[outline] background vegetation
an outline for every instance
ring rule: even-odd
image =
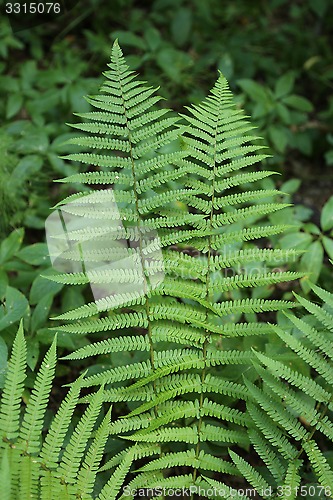
[[[101,0],[86,0],[83,9],[80,2],[68,2],[66,14],[28,27],[3,15],[0,20],[0,113],[0,199],[2,215],[0,221],[0,387],[3,380],[7,357],[21,318],[27,335],[27,360],[29,369],[24,396],[27,401],[35,376],[35,371],[52,340],[49,318],[83,304],[90,291],[85,287],[67,288],[43,277],[54,272],[48,257],[43,225],[53,205],[70,193],[69,187],[53,184],[53,180],[77,172],[78,165],[66,163],[59,157],[70,149],[62,143],[74,134],[64,123],[77,121],[73,113],[88,111],[90,106],[81,96],[96,92],[102,80],[100,76],[108,61],[113,41],[118,38],[130,65],[151,85],[163,83],[160,93],[168,99],[168,105],[179,111],[190,103],[200,101],[214,84],[219,69],[227,78],[240,106],[246,109],[268,145],[271,156],[265,166],[281,174],[275,182],[285,194],[282,201],[296,204],[270,217],[273,223],[293,221],[295,228],[283,237],[271,241],[276,247],[308,250],[301,258],[300,268],[310,274],[310,280],[329,290],[333,288],[332,272],[327,260],[333,259],[333,86],[332,43],[333,15],[329,0],[286,1],[280,0],[230,2],[218,0],[158,0],[150,2],[130,0],[113,0],[112,4]],[[56,408],[62,396],[61,384],[73,379],[85,368],[84,361],[58,362],[56,374],[58,383],[53,390],[51,404]],[[87,338],[63,333],[58,336],[59,355],[65,354],[88,343]],[[107,363],[125,364],[125,359],[109,360],[100,355],[90,373]],[[310,288],[304,280],[291,285],[302,295],[311,295]],[[290,298],[292,289],[289,285],[278,292],[285,298]],[[273,289],[256,291],[259,297],[272,295]]]

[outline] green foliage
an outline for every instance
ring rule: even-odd
[[[290,313],[285,313],[288,321],[283,328],[277,326],[273,327],[279,338],[294,354],[294,365],[279,361],[262,353],[256,353],[259,363],[254,365],[261,381],[260,388],[249,382],[245,382],[253,399],[249,403],[248,410],[253,420],[249,425],[251,439],[257,452],[272,473],[270,486],[277,489],[282,483],[286,496],[289,488],[296,488],[293,492],[295,498],[295,492],[306,476],[308,482],[316,487],[319,495],[320,487],[330,499],[333,494],[331,489],[333,474],[326,450],[332,446],[333,434],[332,409],[332,363],[333,357],[330,342],[333,330],[333,317],[332,313],[333,299],[332,294],[314,285],[310,285],[316,296],[325,303],[321,306],[301,297],[297,297],[301,304],[312,315],[299,318]],[[312,368],[312,373],[306,376],[302,375],[297,368],[297,357]],[[256,487],[258,480],[256,473],[249,464],[244,465],[249,472],[248,477],[250,484]],[[319,444],[323,442],[322,435],[326,443],[323,451]]]
[[[0,364],[0,386],[4,385],[8,349],[13,348],[3,392],[0,422],[14,434],[1,444],[1,482],[5,498],[23,498],[40,494],[42,498],[124,498],[123,483],[136,487],[220,487],[222,498],[246,498],[236,490],[250,484],[261,492],[267,485],[282,486],[283,497],[291,499],[295,488],[328,485],[332,475],[331,438],[331,360],[327,356],[330,319],[330,306],[319,308],[299,295],[312,314],[300,319],[282,311],[296,304],[290,290],[310,296],[314,282],[331,289],[333,277],[326,258],[332,258],[330,174],[323,164],[330,164],[332,106],[325,91],[332,85],[327,32],[330,14],[327,1],[290,5],[283,1],[259,7],[245,2],[225,6],[216,0],[192,4],[171,0],[154,2],[149,9],[130,0],[116,0],[107,14],[100,0],[88,1],[84,8],[77,6],[62,19],[58,35],[52,35],[57,22],[12,34],[6,18],[1,18],[1,44],[0,87],[6,96],[0,105],[4,126],[1,135],[2,166],[3,238],[0,250]],[[142,295],[125,292],[120,306],[112,299],[93,302],[87,284],[138,283],[138,275],[130,272],[74,272],[63,276],[51,269],[40,231],[53,203],[59,211],[76,199],[76,216],[84,213],[79,200],[94,195],[101,200],[99,215],[106,221],[113,219],[101,199],[112,186],[128,242],[138,237],[142,248],[146,231],[158,231],[158,246],[163,248],[163,270],[159,262],[148,265],[143,276],[148,284],[154,273],[165,272],[165,280]],[[56,375],[71,383],[78,370],[89,374],[73,383],[67,397],[56,387],[62,403],[51,425],[47,404],[55,367],[55,345],[47,316],[57,317],[58,347],[62,356]],[[102,81],[96,75],[110,50],[109,37],[132,49],[127,68],[116,44],[100,95],[81,100]],[[196,103],[178,117],[165,109],[152,89],[137,81],[129,71],[137,68],[155,86],[163,80],[163,90],[177,110],[191,102]],[[222,75],[208,97],[204,100],[217,66],[229,80],[232,89],[241,88],[243,92],[234,102]],[[243,103],[271,150],[264,150],[238,106]],[[84,256],[97,264],[117,255],[117,248],[104,248],[100,255]],[[277,189],[271,178],[272,163],[284,176]],[[89,403],[86,412],[76,410],[80,388],[86,387],[81,400]],[[21,331],[13,344],[15,329],[22,318],[27,332],[25,343]],[[71,133],[64,126],[75,110],[78,118]],[[289,177],[302,178],[305,207],[295,195],[301,181]],[[307,202],[309,183],[319,187],[312,202]],[[66,253],[71,264],[80,262],[76,251]],[[110,424],[107,402],[114,403],[114,421]],[[50,179],[67,176],[51,190]],[[308,340],[304,340],[303,328],[308,328]],[[22,394],[26,409],[20,412]],[[92,395],[91,386],[102,386]],[[53,344],[45,355],[45,345]]]
[[[304,292],[308,294],[311,289],[309,285],[309,281],[315,284],[319,281],[321,276],[329,288],[332,285],[331,272],[330,268],[325,268],[325,261],[333,256],[333,235],[332,226],[333,208],[332,197],[324,204],[318,223],[309,222],[309,218],[313,211],[300,206],[299,214],[297,222],[294,228],[286,231],[287,234],[281,238],[278,244],[282,249],[296,248],[305,252],[296,268],[306,273],[306,279],[301,280],[301,285]],[[291,180],[281,187],[282,191],[285,186],[294,190],[298,184],[291,185]],[[286,202],[290,197],[288,194],[285,198]]]

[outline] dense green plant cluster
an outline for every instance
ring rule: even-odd
[[[44,420],[56,367],[56,337],[45,355],[34,381],[30,380],[31,394],[23,396],[27,364],[33,369],[36,364],[29,355],[21,324],[15,339],[4,383],[0,412],[2,478],[5,498],[135,498],[137,489],[187,488],[193,498],[247,498],[246,487],[255,489],[260,498],[296,498],[300,490],[311,496],[310,485],[318,494],[332,499],[333,470],[330,447],[333,440],[331,354],[329,341],[333,332],[332,294],[310,283],[312,269],[303,260],[299,271],[295,262],[302,251],[285,244],[295,230],[277,216],[291,208],[282,199],[287,195],[267,183],[273,172],[261,167],[268,154],[235,101],[222,74],[207,98],[178,115],[156,105],[161,99],[129,69],[116,41],[100,94],[87,98],[94,111],[79,112],[80,121],[72,125],[78,132],[67,141],[78,149],[62,159],[83,164],[84,168],[60,180],[64,185],[77,183],[77,189],[55,207],[62,216],[64,233],[52,235],[70,243],[60,256],[68,265],[69,272],[46,271],[48,287],[40,283],[30,290],[37,302],[31,319],[32,333],[50,310],[50,298],[65,285],[98,287],[105,294],[70,306],[56,318],[58,325],[52,329],[71,351],[63,360],[85,368],[88,357],[90,369],[75,380],[44,434]],[[1,254],[5,270],[11,271],[14,259],[31,266],[46,259],[45,245],[19,250],[23,233],[14,233],[2,243]],[[27,314],[29,304],[21,293],[7,285],[2,320],[6,328]],[[325,303],[322,307],[301,296],[282,295],[285,284],[310,278],[306,286]],[[137,266],[105,267],[121,257],[125,249],[120,243],[126,242],[126,253]],[[332,229],[330,201],[320,217],[323,232]],[[287,231],[279,248],[270,248],[266,242]],[[301,318],[286,310],[302,305],[310,314]],[[74,412],[79,403],[85,406],[79,419]],[[21,416],[21,395],[28,402]]]

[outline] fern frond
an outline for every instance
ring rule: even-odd
[[[312,350],[304,346],[302,342],[298,340],[293,336],[276,326],[275,325],[274,330],[283,341],[304,360],[305,360],[308,365],[312,366],[328,383],[328,384],[333,385],[333,380],[332,365],[323,359],[323,357]],[[299,322],[302,324],[303,322]]]
[[[153,416],[151,412],[147,414],[147,425],[145,425],[145,414],[141,414],[140,416],[143,420],[143,427],[138,434],[143,435],[159,428],[172,422],[174,422],[183,418],[197,419],[198,417],[199,408],[197,400],[193,401],[176,401],[170,400],[159,405]],[[122,428],[125,428],[134,421],[136,422],[138,417],[131,417],[127,416],[118,423],[126,425]],[[118,421],[114,423],[117,425]]]
[[[85,335],[89,333],[95,333],[107,331],[120,330],[126,328],[130,328],[135,326],[143,328],[148,326],[148,321],[146,311],[139,311],[137,312],[117,313],[105,318],[101,318],[91,321],[86,321],[81,323],[62,325],[53,329],[53,330],[66,332],[81,335]]]
[[[200,430],[199,435],[201,442],[209,441],[227,443],[236,443],[241,446],[245,446],[249,444],[248,436],[241,430],[239,431],[231,430],[213,425],[203,423]]]
[[[83,383],[83,387],[90,387],[95,385],[106,384],[123,381],[129,380],[134,378],[138,378],[146,376],[150,373],[151,369],[151,365],[148,360],[141,362],[133,363],[125,366],[121,366],[106,370],[102,372],[86,377]]]
[[[235,276],[219,279],[212,283],[211,288],[214,291],[229,291],[233,289],[237,289],[247,287],[255,288],[257,286],[261,286],[270,285],[287,281],[296,280],[302,277],[303,273],[291,272],[278,272],[251,274],[238,274]]]
[[[307,401],[302,398],[302,392],[300,395],[287,386],[277,378],[273,377],[268,371],[259,366],[255,366],[257,371],[265,382],[284,402],[287,405],[291,408],[309,424],[314,425],[333,441],[333,425],[326,416],[322,416],[314,407],[313,403]]]
[[[181,427],[177,428],[173,427],[164,427],[156,431],[149,432],[142,434],[138,432],[133,435],[129,436],[120,436],[133,441],[153,443],[156,442],[164,443],[162,442],[184,442],[190,444],[196,444],[198,441],[198,429],[195,427]]]
[[[64,451],[59,467],[58,472],[63,482],[66,483],[75,484],[77,480],[77,476],[82,459],[84,451],[91,434],[94,425],[100,411],[103,400],[103,388],[102,386],[94,396],[92,401],[78,423]]]
[[[231,498],[235,498],[239,500],[249,500],[249,497],[245,496],[240,491],[225,484],[208,477],[204,477],[205,483],[200,477],[200,480],[196,481],[196,485],[199,490],[199,487],[204,494],[206,492],[205,498],[218,498],[209,494],[212,486],[221,496],[219,498],[224,498],[228,500]]]
[[[325,334],[307,324],[304,320],[300,319],[293,315],[285,313],[288,319],[309,339],[311,343],[319,349],[327,356],[333,361],[333,347],[327,342],[327,338]]]
[[[38,481],[40,470],[36,459],[32,459],[28,454],[22,457],[20,465],[20,479],[19,498],[37,498],[38,492]]]
[[[285,428],[291,436],[300,441],[306,437],[308,433],[306,429],[298,422],[286,412],[284,412],[284,408],[282,404],[281,404],[276,401],[272,401],[265,393],[249,382],[245,380],[245,383],[253,397],[257,400],[262,409],[269,415],[271,419]]]
[[[318,478],[319,483],[325,488],[329,488],[332,487],[333,481],[333,472],[331,468],[326,459],[320,450],[317,444],[314,440],[309,440],[303,443],[303,447]]]
[[[203,416],[212,416],[217,418],[222,421],[228,421],[245,427],[246,423],[246,418],[244,414],[240,411],[236,409],[225,406],[217,403],[206,398],[205,398],[200,409],[200,414]]]
[[[108,438],[111,413],[111,408],[109,409],[97,431],[93,441],[86,454],[85,459],[78,473],[76,485],[76,495],[86,496],[92,493],[95,482],[96,476],[103,454],[106,442]]]
[[[45,411],[47,406],[55,372],[56,358],[56,337],[55,337],[50,348],[45,357],[36,378],[35,384],[30,397],[23,419],[20,432],[20,439],[25,443],[24,448],[27,453],[35,453],[39,451],[41,446],[41,435],[44,422]]]
[[[327,402],[331,400],[331,395],[315,381],[309,378],[290,368],[277,360],[273,360],[261,353],[257,352],[256,355],[262,363],[266,365],[272,373],[282,377],[297,387],[302,390],[311,397],[318,401]],[[332,404],[329,405],[333,408]]]
[[[149,457],[153,455],[160,455],[161,450],[160,446],[156,444],[137,443],[132,446],[134,453],[134,459],[136,460],[141,459],[145,457]],[[130,449],[126,448],[114,456],[102,466],[99,470],[101,472],[111,469],[120,464],[128,453]]]
[[[298,473],[299,470],[302,465],[302,461],[296,460],[291,462],[290,461],[287,471],[285,479],[283,485],[281,489],[282,494],[281,497],[285,500],[289,499],[293,500],[297,498],[297,493],[301,480],[301,478]]]
[[[265,491],[270,492],[270,487],[269,485],[257,470],[253,467],[241,457],[232,451],[230,449],[229,453],[233,461],[240,472],[254,488],[258,490],[263,492]],[[264,495],[263,498],[270,498],[266,495]]]
[[[226,301],[221,303],[215,304],[215,308],[219,311],[220,315],[225,315],[241,313],[259,312],[268,311],[274,311],[283,310],[287,308],[292,308],[296,306],[292,301],[278,300],[252,299],[242,299],[240,300],[230,301]]]
[[[70,390],[62,402],[50,426],[42,447],[40,455],[43,464],[49,469],[53,469],[57,467],[60,451],[70,424],[74,410],[78,401],[80,390],[82,386],[83,374],[72,385]]]
[[[98,494],[97,500],[115,500],[123,485],[124,479],[128,472],[130,468],[134,458],[134,451],[132,448],[125,456],[122,462],[117,468],[103,488],[99,495]]]
[[[11,475],[9,457],[9,451],[7,446],[0,455],[1,460],[0,473],[0,481],[2,492],[2,498],[5,500],[11,500]]]
[[[185,452],[169,453],[160,458],[151,461],[140,469],[139,472],[147,471],[162,470],[174,467],[185,466],[189,467],[195,465],[198,469],[205,470],[210,470],[223,473],[233,474],[237,475],[237,469],[231,463],[213,456],[201,450],[198,459],[195,455],[195,450],[193,449]]]
[[[327,328],[331,331],[333,331],[333,316],[332,314],[316,304],[315,304],[304,298],[299,296],[300,295],[294,294],[297,299],[303,306],[306,309],[316,318]]]
[[[264,392],[250,382],[236,383],[242,373],[256,374],[251,364],[258,359],[270,368],[273,361],[263,354],[252,352],[231,337],[271,334],[270,325],[254,322],[238,322],[244,315],[285,310],[296,306],[294,301],[266,299],[270,292],[247,297],[241,294],[243,288],[254,289],[300,278],[303,274],[289,271],[273,272],[273,265],[297,256],[298,252],[247,247],[241,250],[241,243],[280,234],[288,225],[272,226],[259,220],[290,205],[276,202],[277,189],[259,189],[254,183],[272,176],[273,172],[259,169],[256,165],[267,157],[253,132],[253,127],[235,104],[225,79],[221,75],[207,99],[190,109],[186,127],[176,125],[179,118],[153,107],[160,101],[153,88],[145,86],[127,66],[116,41],[101,93],[87,99],[96,111],[79,115],[88,122],[73,126],[83,133],[69,140],[83,151],[65,157],[96,168],[65,178],[62,182],[109,185],[111,189],[84,190],[79,194],[68,198],[58,208],[67,215],[84,222],[55,237],[59,244],[74,243],[61,256],[74,271],[51,277],[55,282],[67,284],[118,285],[94,301],[60,315],[55,319],[71,322],[54,330],[81,335],[97,333],[98,341],[80,348],[64,358],[79,360],[91,356],[112,354],[111,366],[87,377],[81,382],[81,387],[102,386],[96,394],[87,394],[80,401],[89,405],[69,439],[57,471],[61,486],[58,494],[73,495],[76,484],[83,496],[91,494],[105,441],[108,418],[104,419],[95,433],[94,442],[87,446],[103,402],[121,402],[124,408],[129,407],[127,415],[110,425],[107,431],[135,444],[109,460],[101,470],[117,467],[97,499],[116,498],[134,461],[141,457],[155,457],[145,463],[136,477],[127,484],[132,487],[188,487],[206,483],[197,474],[202,470],[245,476],[256,487],[266,489],[269,480],[231,451],[234,464],[212,455],[214,449],[229,444],[248,448],[253,422],[261,432],[251,435],[274,477],[284,478],[285,462],[295,457],[299,451],[287,440],[288,433],[301,443],[309,437],[309,432],[288,413],[279,418],[284,406],[278,402],[281,387],[276,379],[280,376],[298,387],[307,379],[280,362],[275,367],[276,377],[267,381]],[[100,266],[121,258],[121,243],[137,261],[135,269],[127,268],[125,263],[108,270]],[[222,276],[222,270],[258,262],[258,272],[237,271],[232,278]],[[192,467],[193,474],[164,477],[158,468]],[[133,351],[131,363],[115,367],[113,353]],[[317,388],[321,389],[322,401],[327,401],[328,391],[315,381],[308,383],[305,393],[310,397]],[[64,440],[60,430],[59,439],[47,453],[53,466]],[[91,271],[84,270],[81,253],[74,247],[82,242],[88,246],[84,264],[89,263]],[[231,365],[241,366],[234,380],[227,379]],[[301,409],[308,408],[298,404],[297,395],[290,391],[289,401]],[[248,403],[250,410],[247,415],[238,409],[240,400]],[[178,442],[177,452],[163,454],[171,442]],[[263,452],[262,435],[266,435],[271,444],[268,451]],[[196,257],[181,255],[182,247],[196,252]],[[157,272],[163,275],[155,286],[149,286]],[[329,423],[323,418],[320,425],[329,433]],[[68,420],[72,406],[68,402],[65,414]],[[254,407],[248,400],[258,400],[259,408]],[[227,488],[224,497],[231,498],[231,490]],[[274,468],[274,456],[280,461]],[[248,414],[254,419],[248,423]]]
[[[64,357],[61,359],[83,359],[90,356],[112,353],[112,352],[127,351],[135,350],[140,351],[149,351],[149,342],[145,336],[123,336],[119,337],[102,341],[87,345]]]

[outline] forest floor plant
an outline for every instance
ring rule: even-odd
[[[324,436],[331,438],[331,425],[319,409],[310,411],[311,403],[285,386],[290,400],[308,410],[309,433],[293,421],[292,404],[278,401],[283,387],[280,376],[300,389],[305,377],[282,364],[300,355],[330,384],[329,363],[296,343],[280,328],[272,326],[275,311],[285,311],[297,304],[283,299],[273,285],[298,279],[304,274],[279,268],[300,252],[265,247],[266,238],[283,233],[290,225],[270,225],[264,217],[288,206],[276,200],[280,193],[274,189],[258,189],[256,182],[274,174],[259,167],[266,156],[243,112],[235,104],[225,78],[221,74],[209,96],[202,103],[191,106],[188,115],[176,116],[167,109],[154,107],[161,99],[130,71],[116,41],[101,93],[87,99],[96,110],[78,115],[87,121],[71,125],[84,133],[69,142],[84,149],[65,158],[94,167],[61,180],[66,183],[78,183],[86,187],[57,205],[54,217],[47,222],[52,259],[62,272],[49,278],[61,284],[90,284],[95,300],[55,318],[63,322],[53,330],[88,337],[91,342],[62,359],[72,360],[108,356],[111,368],[102,369],[97,365],[70,387],[75,394],[53,450],[40,451],[39,442],[51,375],[45,375],[46,365],[39,370],[47,379],[44,392],[38,377],[26,411],[38,421],[32,446],[20,451],[19,463],[37,456],[29,465],[30,483],[23,483],[35,497],[54,499],[66,491],[64,498],[135,498],[138,489],[185,491],[195,498],[247,498],[244,490],[252,485],[263,499],[268,488],[280,499],[278,487],[300,485],[301,453],[289,439],[300,439],[321,485],[328,488],[329,464],[313,439],[314,430],[325,428]],[[0,422],[10,418],[12,404],[16,423],[13,435],[7,435],[5,423],[2,459],[7,471],[11,464],[7,443],[11,451],[18,432],[19,402],[24,360],[24,339],[20,330],[13,352],[14,360],[20,355],[21,363],[11,361]],[[66,446],[62,439],[77,401],[89,405]],[[330,409],[329,389],[308,377],[305,396],[316,397]],[[266,357],[278,334],[297,354],[279,352],[279,361]],[[252,444],[267,468],[251,466]],[[62,412],[62,405],[45,438],[46,449]],[[30,443],[25,435],[33,425],[30,416],[19,442]],[[14,479],[7,498],[15,498],[18,480]],[[314,346],[323,339],[321,333],[310,338]],[[243,297],[246,290],[257,291],[257,296]],[[78,393],[82,387],[85,395],[78,401]],[[112,424],[108,406],[113,403]],[[258,342],[261,350],[250,348]],[[103,455],[104,463],[96,474]],[[118,445],[117,454],[110,443]],[[108,436],[114,437],[106,447]]]

